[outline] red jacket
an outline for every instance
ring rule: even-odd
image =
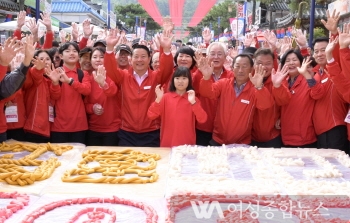
[[[63,65],[64,70],[69,78],[73,78],[75,80],[71,86],[66,83],[62,83],[61,88],[61,94],[59,98],[55,102],[55,110],[56,116],[54,121],[51,126],[51,131],[58,132],[74,132],[87,130],[88,128],[87,120],[84,103],[82,98],[82,94],[86,96],[90,94],[91,90],[90,75],[84,71],[84,77],[81,84],[78,79],[78,75],[76,69],[70,70],[65,66]]]
[[[234,78],[226,78],[213,83],[212,80],[201,80],[199,90],[201,95],[214,99],[218,99],[217,112],[214,122],[213,139],[220,144],[230,144],[234,143],[243,144],[251,144],[251,135],[253,116],[256,108],[263,110],[272,107],[274,102],[270,93],[265,87],[258,91],[249,80],[241,93],[237,98],[234,88]]]
[[[45,39],[44,43],[42,47],[41,47],[38,42],[37,47],[37,48],[48,49],[52,48],[52,43],[54,39],[54,33],[52,31],[48,31],[47,33],[46,31]],[[13,34],[14,37],[17,37],[18,40],[21,40],[22,36],[21,38],[21,31],[20,29],[16,29],[14,33]]]
[[[312,120],[312,116],[314,108],[315,100],[316,100],[322,97],[323,87],[320,83],[317,82],[316,85],[310,88],[306,80],[302,75],[298,75],[292,87],[283,94],[280,92],[284,89],[277,88],[273,88],[272,92],[277,104],[281,106],[281,132],[282,140],[285,145],[298,146],[314,143],[317,140],[314,127]],[[286,95],[291,94],[290,100]]]
[[[342,96],[342,97],[346,102],[350,103],[350,79],[349,79],[343,74],[348,72],[342,72],[341,68],[337,62],[334,62],[327,65],[327,69],[329,73],[329,75],[333,82],[337,90]],[[350,124],[346,122],[347,126],[348,140],[350,140]],[[346,67],[344,63],[342,67],[344,71],[348,71],[346,69]],[[345,119],[346,115],[346,113],[343,118],[343,120]],[[350,112],[349,107],[348,110]]]
[[[344,76],[349,79],[350,79],[350,63],[349,65],[350,59],[350,50],[347,46],[347,48],[341,49],[339,51],[340,60],[340,64],[342,68]],[[337,59],[334,60],[337,61]],[[333,55],[334,57],[334,54]]]
[[[140,133],[153,131],[159,129],[159,121],[155,120],[150,120],[147,116],[148,109],[156,97],[155,88],[158,84],[164,84],[165,82],[173,72],[173,58],[171,54],[167,55],[163,53],[160,56],[160,66],[159,70],[155,71],[148,69],[148,75],[142,83],[140,87],[133,75],[134,71],[131,67],[129,70],[123,70],[119,69],[113,53],[106,53],[104,59],[104,65],[108,75],[116,84],[120,89],[122,97],[121,102],[121,129],[131,132]]]
[[[118,98],[117,93],[118,89],[114,82],[107,76],[106,81],[109,88],[105,90],[100,87],[96,81],[91,80],[91,92],[89,96],[85,97],[84,104],[85,102],[85,108],[88,115],[88,119],[89,129],[96,132],[114,132],[119,130],[120,126],[120,108],[119,103],[117,103]],[[103,107],[104,111],[102,115],[96,115],[93,111],[93,106],[97,103]]]
[[[44,76],[44,69],[38,70],[33,67],[29,69],[26,78],[26,80],[23,86],[23,90],[25,91],[24,97],[27,119],[24,126],[25,131],[41,135],[47,137],[51,136],[50,135],[49,108],[51,100],[56,100],[60,97],[61,93],[61,89],[60,85],[52,85],[52,81]]]
[[[280,130],[276,129],[275,126],[276,121],[280,118],[280,107],[275,103],[273,106],[267,109],[263,110],[259,110],[257,109],[254,114],[252,132],[252,139],[257,142],[266,142],[275,138],[280,135]],[[273,84],[271,80],[271,74],[264,83],[264,87],[268,89],[271,94],[272,92]],[[284,84],[282,88],[286,86]]]
[[[198,69],[197,71],[193,73],[192,77],[193,87],[195,90],[197,94],[197,96],[201,102],[201,105],[204,110],[207,114],[207,121],[203,123],[196,122],[196,128],[202,131],[209,132],[213,132],[214,126],[214,120],[216,115],[218,99],[211,99],[207,97],[205,97],[199,94],[199,90],[200,82],[203,76],[203,75]],[[228,78],[232,78],[233,76],[233,72],[225,69],[226,68],[223,68],[223,72],[220,77],[220,79]],[[211,78],[212,82],[216,82],[215,81],[213,77]]]
[[[7,125],[7,129],[16,129],[23,128],[24,125],[26,120],[26,112],[24,102],[23,93],[21,89],[14,94],[14,98],[11,100],[10,101],[11,103],[15,103],[17,107],[18,118],[18,122],[8,122]]]
[[[0,80],[1,82],[6,75],[7,71],[7,68],[9,67],[5,66],[0,65]]]
[[[161,120],[160,145],[162,147],[170,147],[182,145],[195,145],[196,140],[195,125],[195,121],[201,122],[203,123],[207,119],[207,115],[200,105],[200,101],[196,97],[196,103],[193,105],[190,104],[188,100],[188,95],[187,93],[181,96],[174,92],[165,93],[160,103],[153,102],[148,110],[147,114],[150,119],[155,120],[160,116]]]
[[[316,134],[319,135],[337,126],[341,125],[345,125],[344,118],[347,112],[347,106],[340,93],[339,94],[329,76],[325,71],[322,76],[317,72],[314,77],[317,82],[320,82],[322,86],[323,84],[324,90],[321,98],[315,102],[314,112],[312,116]],[[315,68],[318,71],[319,65]]]

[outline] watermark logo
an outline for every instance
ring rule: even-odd
[[[219,202],[217,201],[211,201],[213,202],[205,201],[190,201],[192,208],[197,219],[209,219],[213,216],[212,215],[215,208],[217,212],[219,217],[220,218],[224,218],[224,215],[221,207]]]

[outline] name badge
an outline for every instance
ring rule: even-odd
[[[49,105],[49,122],[54,122],[54,110],[53,106]]]
[[[324,79],[320,82],[323,83],[324,83],[328,81],[328,77]]]
[[[251,103],[250,102],[250,101],[242,99],[241,98],[241,102],[247,104]]]
[[[344,121],[347,123],[350,123],[350,110],[349,110],[346,116]]]
[[[151,89],[151,86],[144,86],[144,90],[147,90]]]
[[[5,110],[6,121],[7,123],[11,123],[18,122],[18,117],[17,106],[15,105],[10,105],[12,106],[7,106]]]

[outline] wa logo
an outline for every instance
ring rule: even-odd
[[[190,201],[191,205],[197,219],[209,219],[213,216],[212,215],[215,208],[220,218],[224,218],[224,215],[221,207],[219,202],[218,201],[208,202],[210,201],[201,202],[203,201],[198,201],[198,205],[196,201]]]

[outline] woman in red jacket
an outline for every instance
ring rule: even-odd
[[[287,65],[289,70],[288,73],[288,78],[289,92],[290,96],[282,98],[283,96],[287,96],[287,94],[281,94],[278,89],[282,87],[281,84],[279,88],[273,87],[272,92],[278,105],[281,106],[281,116],[280,120],[282,141],[285,146],[293,147],[316,148],[317,144],[316,143],[317,139],[312,119],[315,101],[322,97],[323,91],[324,90],[321,84],[314,79],[313,74],[308,72],[307,67],[312,61],[308,59],[310,58],[304,59],[300,52],[295,50],[288,50],[281,59],[281,66]],[[281,82],[284,79],[280,79]]]
[[[85,108],[88,115],[88,119],[89,129],[87,133],[87,146],[118,146],[118,131],[120,127],[120,109],[117,96],[117,87],[113,81],[108,77],[106,77],[106,71],[103,65],[104,63],[104,58],[105,50],[102,48],[98,47],[91,50],[91,65],[93,69],[92,75],[95,81],[91,80],[91,94],[84,98]]]
[[[190,71],[188,68],[179,66],[175,71],[172,77],[169,89],[169,93],[164,94],[164,89],[157,85],[155,90],[157,97],[150,107],[147,114],[150,119],[154,120],[159,117],[161,118],[160,147],[172,147],[187,144],[194,145],[196,141],[195,124],[196,120],[201,123],[205,122],[207,118],[207,115],[200,105],[200,101],[195,97],[195,93],[192,86],[192,80]]]
[[[47,74],[49,68],[53,67],[53,60],[47,50],[39,50],[34,53],[34,58],[32,62],[32,66],[27,73],[27,78],[23,86],[24,94],[24,99],[26,114],[27,118],[23,127],[26,133],[26,140],[31,142],[42,143],[46,143],[50,141],[50,122],[54,122],[54,116],[53,105],[51,101],[59,98],[60,94],[59,75],[55,72],[51,72]]]

